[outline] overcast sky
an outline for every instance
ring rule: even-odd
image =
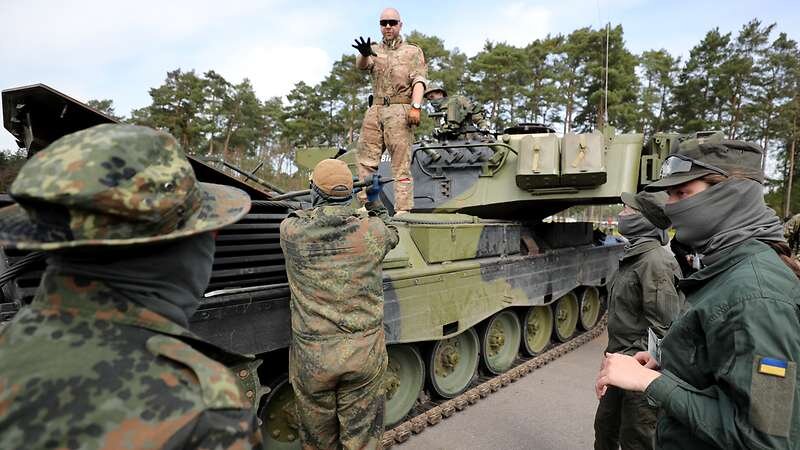
[[[234,83],[249,77],[261,98],[285,95],[298,80],[314,85],[327,75],[333,62],[343,54],[356,52],[350,46],[357,35],[379,38],[378,16],[382,7],[395,6],[401,11],[405,32],[415,30],[444,39],[446,48],[458,47],[470,56],[479,51],[487,39],[521,46],[549,34],[567,33],[584,26],[600,27],[607,21],[623,25],[627,47],[634,52],[660,48],[683,56],[713,27],[735,32],[746,22],[756,17],[799,40],[800,8],[795,0],[727,1],[597,0],[518,1],[512,0],[448,0],[398,3],[346,0],[338,2],[265,0],[258,1],[164,0],[78,0],[67,2],[36,0],[0,0],[0,18],[4,30],[0,39],[0,89],[43,82],[79,100],[113,99],[118,114],[129,115],[131,110],[150,104],[148,89],[162,84],[168,70],[215,70]],[[9,132],[0,131],[0,149],[16,148]]]

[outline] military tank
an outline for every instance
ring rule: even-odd
[[[386,415],[387,426],[402,421],[423,398],[454,398],[466,390],[479,374],[500,374],[512,368],[520,355],[533,356],[596,326],[603,310],[606,281],[615,270],[623,245],[598,243],[591,223],[550,223],[542,220],[573,205],[618,204],[621,191],[633,191],[657,178],[657,172],[676,135],[657,135],[645,146],[642,134],[618,134],[611,127],[589,133],[559,135],[551,128],[538,124],[522,124],[506,129],[494,139],[474,138],[474,134],[448,135],[415,144],[412,149],[415,206],[412,212],[395,218],[401,241],[384,259],[385,328],[389,354]],[[242,220],[220,231],[210,285],[190,323],[192,331],[227,349],[256,355],[264,361],[258,372],[264,389],[247,392],[261,417],[268,448],[300,448],[287,373],[290,332],[289,291],[279,241],[279,223],[291,210],[308,206],[299,201],[274,200],[283,192],[268,183],[245,183],[196,158],[189,158],[200,180],[242,187],[251,197],[254,207]],[[4,126],[17,138],[19,145],[33,153],[66,133],[114,120],[47,86],[36,85],[2,91]],[[0,248],[0,321],[7,321],[32,298],[45,263],[39,255]],[[299,153],[298,164],[312,167],[320,158],[337,157],[347,162],[355,174],[355,152],[318,149]],[[381,194],[390,210],[394,202],[390,187]],[[389,162],[382,162],[378,173],[390,178]],[[3,195],[0,204],[13,201]]]

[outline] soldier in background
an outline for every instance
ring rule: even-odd
[[[685,140],[662,162],[661,179],[646,186],[648,192],[666,191],[669,196],[664,212],[676,230],[676,238],[693,250],[697,271],[678,281],[679,288],[686,294],[688,309],[675,320],[661,343],[660,360],[648,351],[634,355],[606,354],[595,387],[598,398],[611,386],[644,393],[649,403],[660,407],[655,444],[660,449],[716,448],[721,449],[800,449],[800,374],[797,370],[797,356],[800,352],[800,280],[800,264],[789,257],[780,219],[764,202],[763,149],[755,143],[724,139],[721,133],[715,136]]]
[[[673,256],[663,246],[669,242],[667,232],[653,224],[649,218],[660,224],[659,218],[664,217],[663,210],[667,195],[661,192],[654,194],[642,192],[635,196],[628,193],[621,193],[625,207],[619,215],[619,231],[628,241],[618,269],[609,284],[608,319],[608,344],[606,352],[633,355],[641,351],[648,351],[648,328],[659,338],[663,338],[671,323],[684,307],[683,296],[675,289],[674,278],[681,275],[678,264]],[[652,449],[656,420],[656,409],[650,406],[642,393],[611,387],[600,400],[595,417],[595,441],[594,446],[595,450],[638,449]]]
[[[31,158],[23,167],[9,191],[18,204],[0,209],[0,246],[48,252],[48,265],[32,304],[22,309],[0,335],[0,448],[261,448],[261,437],[251,405],[235,377],[221,362],[247,365],[251,359],[219,349],[187,330],[188,322],[209,282],[215,247],[214,231],[239,219],[249,210],[250,200],[245,193],[235,188],[198,182],[189,163],[172,135],[143,127],[105,124],[62,137]],[[252,370],[239,372],[254,385]]]
[[[483,108],[465,96],[461,95],[448,96],[446,91],[438,82],[429,86],[425,93],[425,97],[434,109],[433,117],[438,117],[438,123],[433,135],[439,139],[453,139],[457,138],[470,139],[477,137],[475,131],[479,131],[484,135],[488,134],[489,124],[485,117]]]
[[[376,449],[383,431],[384,406],[383,377],[388,363],[383,324],[382,260],[398,242],[398,234],[379,198],[381,187],[377,180],[367,191],[366,213],[357,212],[352,208],[353,178],[345,162],[327,158],[314,168],[311,184],[313,210],[292,212],[281,224],[280,235],[291,293],[292,340],[290,353],[289,376],[295,394],[300,435],[304,448],[323,449]]]
[[[379,23],[383,39],[380,44],[359,38],[353,46],[361,53],[357,58],[357,68],[370,71],[373,91],[370,104],[363,121],[358,146],[358,174],[362,180],[377,170],[384,150],[388,151],[391,158],[392,174],[395,180],[394,188],[395,214],[404,214],[413,208],[413,181],[410,169],[413,128],[420,123],[421,104],[426,83],[427,69],[422,51],[418,46],[405,42],[400,34],[403,24],[396,9],[388,8],[381,12]],[[359,196],[362,204],[366,199],[362,192]]]
[[[786,221],[783,227],[784,236],[790,248],[792,256],[795,260],[800,260],[800,214],[796,214]]]

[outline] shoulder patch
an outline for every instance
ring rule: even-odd
[[[156,356],[160,356],[180,363],[186,366],[194,372],[201,386],[203,401],[209,408],[218,409],[227,409],[232,408],[243,409],[250,408],[250,404],[243,395],[239,384],[234,376],[227,367],[196,350],[188,344],[178,339],[164,335],[156,335],[148,339],[146,343],[147,349]]]
[[[751,397],[750,412],[750,418],[755,428],[765,433],[777,436],[789,437],[794,415],[794,401],[796,381],[796,362],[779,358],[756,355],[754,357],[750,393]]]

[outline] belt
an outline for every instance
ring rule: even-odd
[[[375,103],[379,105],[388,106],[394,104],[412,104],[411,98],[404,96],[388,96],[382,97],[376,96],[375,97],[379,101]]]

